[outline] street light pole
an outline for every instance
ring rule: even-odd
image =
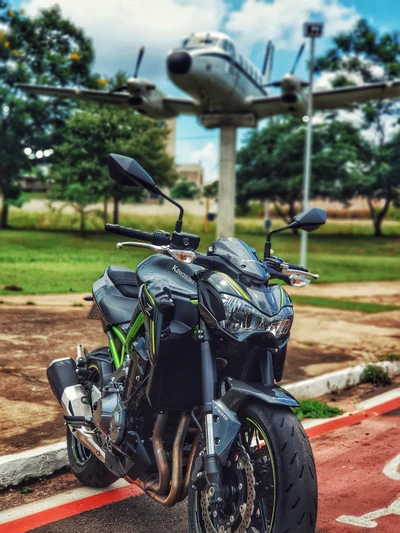
[[[304,23],[304,37],[311,37],[309,72],[309,84],[308,107],[308,115],[305,150],[304,170],[303,193],[303,210],[307,209],[309,205],[311,168],[312,144],[312,129],[313,107],[313,74],[314,66],[315,44],[315,38],[322,36],[323,24],[321,23]],[[307,251],[308,233],[304,230],[301,234],[300,265],[306,268],[307,258]]]

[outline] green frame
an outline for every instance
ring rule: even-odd
[[[125,335],[118,326],[112,326],[109,332],[109,342],[110,352],[115,368],[118,369],[123,363],[126,355],[131,351],[133,343],[140,331],[145,321],[142,311],[131,326],[126,336]]]

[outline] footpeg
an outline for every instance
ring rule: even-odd
[[[81,416],[71,416],[65,415],[64,418],[65,422],[72,427],[76,428],[80,428],[84,426],[88,426],[93,427],[95,426],[93,421],[92,419]]]

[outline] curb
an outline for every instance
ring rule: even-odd
[[[65,441],[54,444],[40,447],[16,454],[12,454],[0,457],[0,489],[12,485],[17,485],[26,479],[46,476],[69,465]],[[367,364],[363,364],[294,383],[287,384],[284,388],[298,399],[316,398],[334,391],[340,391],[347,387],[356,385],[360,382],[361,374]],[[391,375],[400,374],[400,361],[393,362],[382,362],[374,364],[383,368]]]
[[[360,365],[329,373],[319,376],[282,386],[299,400],[316,398],[335,391],[339,391],[352,386],[356,385],[360,383],[361,375],[364,369],[369,363]],[[400,374],[400,361],[386,362],[372,363],[375,366],[383,367],[390,375]]]
[[[49,475],[56,471],[61,469],[69,464],[65,442],[60,442],[55,444],[39,447],[16,454],[7,455],[0,457],[0,489],[12,485],[16,485],[26,479],[40,477]]]

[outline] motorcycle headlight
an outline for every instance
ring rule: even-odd
[[[221,294],[221,298],[225,309],[226,319],[220,322],[220,326],[230,334],[239,333],[263,331],[271,333],[275,337],[280,337],[289,333],[293,319],[293,311],[291,307],[283,307],[279,313],[273,317],[269,317],[257,310],[254,306],[242,299],[226,294]]]

